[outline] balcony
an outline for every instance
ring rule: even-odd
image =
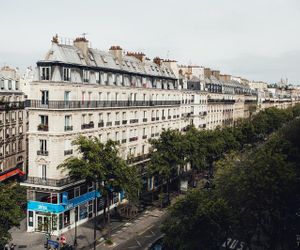
[[[107,127],[112,126],[112,122],[107,122],[106,125]]]
[[[0,102],[0,110],[9,110],[24,109],[25,107],[25,103],[23,102]]]
[[[64,126],[64,131],[73,131],[73,126]]]
[[[168,119],[171,119],[171,116],[168,116]]]
[[[208,99],[208,103],[211,104],[220,104],[218,103],[223,104],[234,104],[235,102],[235,100],[231,99],[226,99],[222,98],[224,99]]]
[[[124,125],[127,124],[127,120],[122,120],[122,124]]]
[[[133,137],[129,138],[129,140],[130,142],[135,141],[139,140],[138,139],[138,137]]]
[[[150,160],[150,154],[142,154],[144,155],[140,155],[136,157],[134,157],[127,159],[127,164],[132,164],[148,160]]]
[[[162,120],[165,120],[167,118],[164,116],[162,116]]]
[[[120,125],[120,121],[115,121],[115,125],[118,126]]]
[[[159,117],[156,117],[156,121],[160,120],[159,119]]]
[[[69,150],[64,150],[64,155],[67,156],[65,155],[69,155],[73,154],[73,150],[71,149]]]
[[[155,121],[155,119],[157,118],[153,117],[152,116],[151,121]]]
[[[95,123],[91,122],[87,124],[82,124],[81,127],[81,129],[89,129],[94,128],[94,124]]]
[[[161,106],[180,106],[180,101],[158,101],[160,100],[154,101],[65,101],[63,100],[59,101],[57,100],[49,101],[46,104],[41,102],[41,100],[28,100],[24,103],[26,107],[34,108],[49,109],[77,109],[100,108],[123,107],[138,107]],[[23,106],[24,108],[24,104],[23,102]],[[0,106],[1,108],[1,103]]]
[[[126,139],[122,139],[121,142],[122,143],[126,143],[127,140]]]
[[[45,179],[38,177],[27,177],[27,179],[23,182],[25,183],[37,185],[43,185],[48,186],[59,187],[67,185],[74,182],[75,181],[68,177],[69,178],[59,179],[61,180],[52,179],[48,179],[50,178]]]
[[[48,125],[49,124],[39,124],[37,128],[38,131],[48,131],[49,130]]]
[[[147,122],[147,118],[143,118],[143,122]]]
[[[173,114],[173,118],[176,118],[178,116],[174,115]]]
[[[42,150],[38,150],[37,153],[37,155],[44,156],[48,156],[48,151]]]
[[[142,139],[146,139],[147,137],[147,135],[143,135],[142,138]]]
[[[131,118],[130,123],[138,123],[138,119],[132,119]]]
[[[104,127],[104,122],[102,121],[101,120],[98,124],[99,129],[100,127]]]

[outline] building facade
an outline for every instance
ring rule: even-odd
[[[24,103],[24,94],[20,91],[19,84],[19,78],[16,71],[6,66],[0,69],[0,183],[19,176],[23,176],[26,171],[26,122],[27,118]]]
[[[60,44],[55,36],[52,42],[52,47],[44,59],[37,62],[37,70],[38,80],[30,82],[30,89],[27,103],[30,122],[28,131],[29,151],[29,170],[27,179],[22,185],[28,187],[28,231],[50,231],[54,234],[59,234],[73,227],[75,222],[82,223],[91,217],[95,208],[92,200],[97,196],[97,212],[101,214],[103,203],[101,195],[93,190],[83,182],[73,183],[64,173],[57,169],[58,165],[71,155],[76,156],[77,152],[71,143],[79,135],[99,138],[104,142],[109,139],[120,141],[120,152],[123,158],[139,168],[144,184],[144,189],[151,189],[156,185],[153,178],[148,179],[143,163],[148,160],[149,146],[148,139],[157,138],[164,129],[177,129],[181,130],[192,123],[204,123],[200,117],[203,106],[206,97],[202,94],[196,95],[194,91],[180,89],[172,67],[176,67],[176,62],[164,61],[158,58],[151,61],[141,53],[129,53],[125,54],[119,46],[113,46],[108,53],[87,47],[89,42],[84,38],[79,38],[75,40],[73,45]],[[115,205],[123,199],[122,194],[115,194]]]

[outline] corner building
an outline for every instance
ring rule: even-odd
[[[61,44],[55,36],[52,41],[52,46],[43,60],[38,61],[35,79],[31,84],[27,104],[29,119],[28,143],[29,167],[27,180],[21,184],[28,188],[28,209],[27,214],[28,220],[27,227],[29,232],[40,231],[58,235],[79,224],[83,223],[92,217],[96,208],[98,214],[102,213],[103,203],[101,195],[86,184],[84,180],[75,182],[70,179],[56,167],[71,155],[76,156],[77,152],[71,143],[78,135],[92,137],[96,136],[104,142],[109,139],[120,141],[120,152],[123,158],[138,168],[142,177],[144,190],[152,190],[157,184],[157,179],[146,177],[145,164],[148,160],[149,146],[148,139],[158,137],[164,128],[183,130],[188,125],[194,123],[196,127],[205,127],[203,119],[203,104],[206,97],[201,93],[184,89],[179,83],[177,65],[175,61],[164,61],[158,58],[151,61],[141,53],[126,53],[118,46],[112,46],[108,52],[100,51],[89,47],[89,42],[84,38],[76,38],[72,45]],[[118,205],[124,198],[122,193],[115,193],[112,207]],[[98,199],[95,206],[94,199]]]

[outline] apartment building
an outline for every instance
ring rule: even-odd
[[[142,53],[129,52],[125,53],[120,46],[112,46],[108,52],[100,51],[89,47],[89,42],[83,37],[75,39],[72,45],[61,44],[55,36],[51,47],[44,59],[37,62],[37,79],[31,82],[27,101],[29,120],[28,140],[29,144],[29,168],[27,180],[21,185],[28,187],[28,231],[49,231],[57,235],[74,227],[75,221],[79,224],[84,222],[92,216],[94,209],[101,214],[103,206],[102,196],[82,181],[74,182],[56,167],[71,155],[76,156],[78,152],[72,145],[72,141],[79,135],[91,137],[96,136],[104,142],[109,139],[120,141],[120,152],[123,157],[138,168],[142,177],[144,189],[151,189],[157,184],[153,178],[148,178],[145,173],[145,163],[148,159],[149,147],[148,138],[157,138],[164,129],[174,129],[183,130],[187,125],[194,124],[198,126],[204,122],[200,115],[204,112],[203,106],[206,101],[206,96],[184,88],[179,83],[175,73],[177,65],[175,61],[164,61],[159,58],[154,58],[152,62]],[[122,193],[116,193],[113,205],[117,205],[123,198]],[[95,209],[93,201],[97,197],[97,205]]]
[[[24,95],[19,88],[19,78],[16,70],[6,66],[0,69],[0,182],[6,181],[23,176],[26,171],[26,114],[24,104]]]

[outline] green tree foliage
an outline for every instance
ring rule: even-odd
[[[89,183],[93,183],[98,186],[98,189],[103,196],[106,197],[104,211],[111,202],[113,198],[113,193],[123,191],[125,192],[130,201],[136,201],[141,186],[139,177],[136,168],[128,166],[126,162],[119,156],[118,145],[115,141],[110,140],[103,144],[99,139],[95,137],[91,139],[83,136],[80,136],[72,143],[77,146],[80,156],[78,157],[70,157],[57,167],[68,172],[69,176],[74,179],[85,179]],[[107,209],[108,226],[109,224],[110,216],[109,209]]]
[[[158,175],[163,179],[163,183],[166,183],[167,192],[169,196],[169,184],[172,177],[175,176],[182,166],[184,166],[186,162],[186,156],[185,158],[187,147],[186,140],[184,140],[182,135],[179,131],[175,130],[164,130],[161,134],[160,139],[151,139],[150,141],[151,147],[152,145],[151,159],[148,170],[150,175]]]
[[[222,130],[193,132],[197,138],[203,137],[205,160],[208,164],[218,160],[215,164],[215,175],[213,188],[208,190],[204,189],[191,191],[188,195],[177,202],[170,208],[170,215],[163,225],[162,229],[165,234],[165,242],[168,249],[219,249],[221,244],[229,237],[246,242],[250,249],[255,248],[274,250],[281,249],[291,250],[296,248],[296,234],[300,227],[299,209],[300,199],[300,131],[299,106],[287,110],[269,109],[258,114],[249,121],[241,121],[233,128],[226,128]],[[200,146],[194,145],[195,153]],[[191,134],[187,137],[196,141]],[[249,144],[253,146],[244,147]]]
[[[10,228],[14,226],[19,226],[20,220],[22,219],[23,215],[22,205],[26,202],[26,193],[24,189],[18,185],[12,185],[10,184],[6,185],[2,184],[0,187],[0,247],[3,247],[11,238],[9,231]]]

